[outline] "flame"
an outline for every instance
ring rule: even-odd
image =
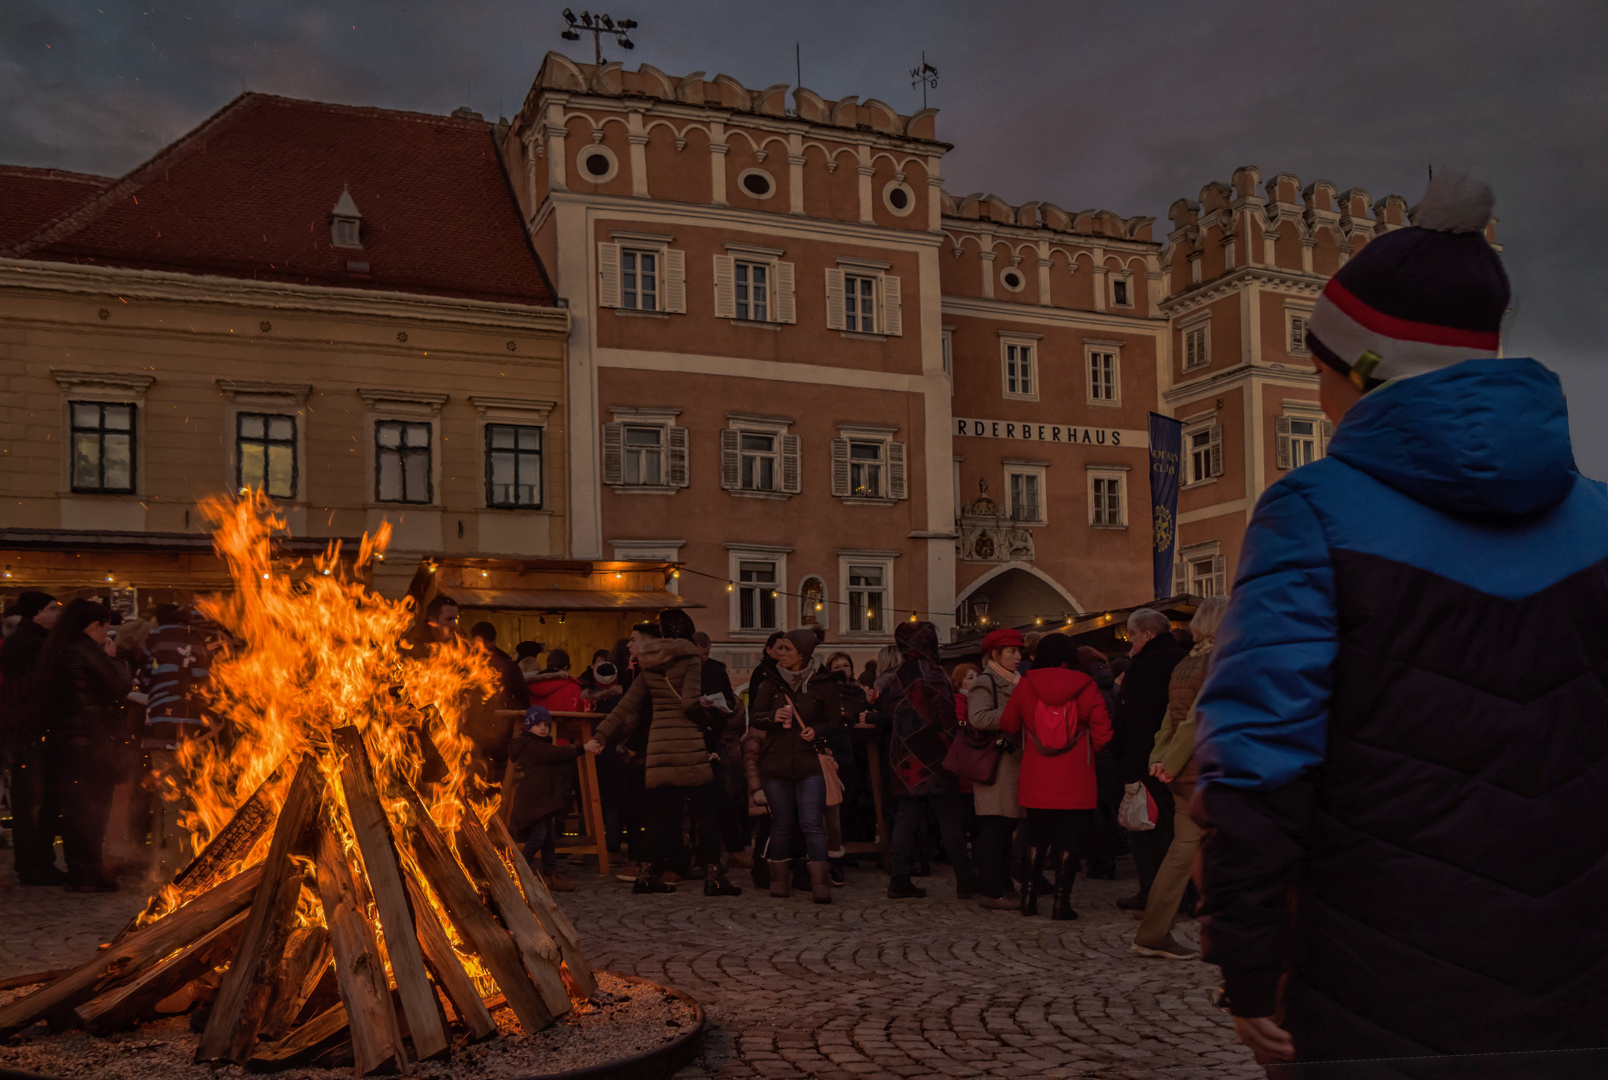
[[[411,599],[388,601],[350,576],[336,541],[309,565],[274,560],[271,540],[287,523],[261,493],[249,490],[239,498],[208,498],[200,508],[215,527],[213,543],[236,585],[232,593],[205,599],[197,607],[227,630],[234,640],[211,665],[212,710],[221,720],[205,737],[182,743],[179,753],[189,807],[184,819],[198,851],[229,822],[244,801],[279,770],[280,775],[264,792],[277,813],[294,770],[280,765],[313,751],[327,776],[327,801],[352,866],[361,867],[340,794],[339,757],[333,750],[332,731],[350,725],[363,731],[382,796],[409,784],[420,791],[435,822],[450,834],[466,811],[484,818],[492,798],[471,764],[472,742],[460,732],[468,709],[496,691],[496,678],[481,650],[455,637],[413,652],[403,643],[417,621]],[[355,563],[361,568],[382,556],[391,536],[388,524],[363,537]],[[170,885],[147,914],[157,919],[187,897]],[[424,777],[427,741],[446,763],[444,777]],[[269,841],[267,835],[228,872],[235,873],[262,858]],[[301,925],[323,921],[316,904],[304,897],[297,914]],[[387,809],[397,821],[411,816],[401,798],[388,798]]]

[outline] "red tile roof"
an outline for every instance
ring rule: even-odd
[[[555,294],[531,245],[489,124],[482,120],[319,103],[247,93],[74,212],[4,251],[6,256],[334,286],[370,288],[550,306]],[[347,188],[362,216],[360,249],[334,247],[329,214]]]
[[[58,170],[15,166],[0,166],[0,249],[14,244],[83,203],[114,182],[111,178]]]

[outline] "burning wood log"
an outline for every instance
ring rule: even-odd
[[[189,902],[168,917],[134,931],[83,966],[28,995],[0,1008],[0,1038],[8,1037],[45,1018],[66,1013],[120,979],[128,977],[215,930],[249,905],[263,878],[263,868],[259,864]]]
[[[108,991],[77,1007],[74,1011],[81,1024],[93,1034],[104,1035],[134,1023],[155,1008],[156,1004],[221,963],[238,941],[248,916],[244,910],[227,922],[182,950],[144,971],[131,981]]]
[[[458,833],[461,847],[466,848],[488,886],[491,900],[519,951],[524,967],[540,991],[548,1010],[556,1016],[568,1012],[571,1006],[560,968],[561,962],[557,946],[543,929],[472,811],[467,809]]]
[[[291,858],[302,846],[305,832],[316,820],[325,786],[315,758],[306,755],[300,762],[278,818],[260,886],[255,896],[236,956],[224,978],[198,1047],[196,1061],[201,1062],[227,1059],[243,1064],[249,1057],[268,1006],[302,882],[304,874]]]
[[[460,1020],[469,1030],[473,1039],[478,1041],[497,1034],[497,1026],[474,984],[464,969],[417,883],[409,875],[406,884],[414,912],[418,937],[427,965]]]
[[[337,1047],[348,1038],[348,1019],[345,1005],[337,1003],[313,1018],[270,1047],[260,1049],[245,1063],[249,1072],[271,1072],[306,1064],[323,1054]]]
[[[417,1056],[422,1061],[446,1055],[450,1048],[442,1014],[425,969],[413,913],[400,870],[387,817],[378,792],[365,742],[357,727],[343,727],[333,733],[335,744],[342,753],[342,788],[369,887],[384,932],[385,946]]]
[[[591,968],[580,948],[578,932],[554,899],[546,884],[529,864],[500,817],[493,815],[487,822],[487,834],[514,867],[527,901],[546,932],[558,945],[565,968],[579,993],[588,998],[596,992],[597,984]]]
[[[531,1033],[552,1024],[553,1016],[524,970],[520,954],[506,930],[490,915],[417,793],[408,787],[403,793],[413,810],[414,856],[428,884],[445,909],[462,939],[476,950],[523,1027]]]
[[[279,980],[280,990],[274,1000],[260,1033],[263,1038],[277,1040],[290,1030],[320,982],[326,969],[333,960],[333,948],[328,928],[324,926],[314,926],[295,930],[286,953],[283,971]]]
[[[366,1075],[393,1061],[397,1071],[408,1073],[408,1061],[383,964],[371,925],[361,913],[356,883],[339,841],[330,829],[322,831],[316,860],[318,888],[334,948],[336,974],[351,1033],[357,1076]]]
[[[274,824],[274,812],[268,792],[282,784],[289,759],[285,760],[261,783],[247,800],[238,807],[229,821],[188,865],[175,876],[172,883],[186,895],[201,892],[215,884],[230,867],[246,859],[261,839]]]

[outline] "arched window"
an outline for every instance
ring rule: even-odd
[[[822,577],[813,575],[804,577],[800,589],[799,625],[819,624],[823,629],[829,626],[829,606],[826,601],[826,586]]]

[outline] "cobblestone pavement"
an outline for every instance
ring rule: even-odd
[[[1259,1079],[1263,1074],[1233,1039],[1229,1019],[1208,1002],[1217,970],[1202,964],[1139,959],[1128,951],[1136,921],[1113,902],[1134,889],[1130,862],[1116,882],[1079,880],[1073,901],[1082,918],[1066,924],[1034,919],[956,901],[947,867],[935,868],[926,900],[887,901],[886,877],[875,869],[853,870],[830,906],[814,906],[806,893],[782,902],[748,888],[740,898],[705,899],[696,882],[670,896],[632,896],[628,886],[584,867],[564,867],[579,890],[559,897],[581,932],[593,964],[677,986],[704,1002],[714,1026],[701,1061],[677,1074],[681,1078],[1063,1077]],[[132,915],[142,898],[131,893],[85,896],[49,888],[0,891],[0,978],[79,963]],[[1182,941],[1197,942],[1195,925],[1185,920],[1174,933]],[[9,851],[0,856],[0,879],[9,880]]]

